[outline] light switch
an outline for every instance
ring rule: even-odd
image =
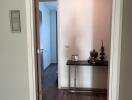
[[[20,10],[10,10],[9,14],[10,12],[10,22],[11,30],[14,34],[15,33],[21,32],[21,28],[20,17]]]

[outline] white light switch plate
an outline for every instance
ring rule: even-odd
[[[15,33],[21,32],[21,28],[20,15],[20,10],[11,10],[9,11],[10,15],[10,22],[11,30],[14,34]]]

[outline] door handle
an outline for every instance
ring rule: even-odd
[[[43,53],[44,49],[37,49],[37,54]]]
[[[40,52],[40,49],[37,49],[37,54],[40,54],[41,50]]]

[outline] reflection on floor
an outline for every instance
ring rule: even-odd
[[[107,100],[107,95],[102,93],[103,94],[99,93],[69,93],[68,90],[60,90],[58,89],[56,83],[57,75],[56,71],[57,73],[57,64],[51,64],[46,71],[42,72],[42,80],[43,96],[43,100]]]

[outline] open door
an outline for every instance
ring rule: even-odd
[[[41,62],[42,64],[41,59],[41,54],[42,50],[40,48],[40,43],[39,28],[39,18],[40,20],[39,16],[40,12],[39,14],[39,0],[33,0],[33,2],[34,8],[33,6],[34,10],[33,8],[34,13],[33,11],[34,15],[34,22],[33,20],[34,26],[34,33],[35,31],[34,36],[34,40],[35,44],[34,42],[35,46],[34,45],[35,49],[35,56],[36,60],[35,58],[36,66],[35,70],[36,74],[35,72],[36,77],[35,75],[36,81],[36,90],[37,96],[36,94],[37,100],[42,100],[42,89],[41,74]]]

